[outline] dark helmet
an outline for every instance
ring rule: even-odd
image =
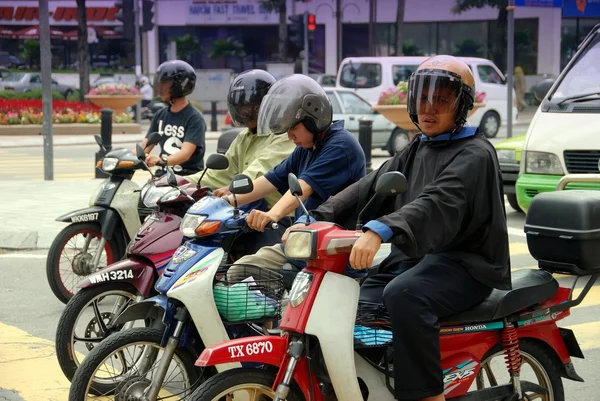
[[[154,87],[158,90],[158,84],[162,82],[173,82],[170,91],[171,98],[179,98],[184,97],[192,93],[196,84],[196,74],[194,68],[186,62],[181,60],[172,60],[162,63],[157,70],[155,76],[155,83]]]
[[[285,77],[274,83],[262,102],[259,112],[258,125],[258,135],[268,135],[272,133],[276,135],[284,134],[299,123],[303,123],[307,130],[316,135],[328,129],[332,122],[333,110],[329,98],[322,87],[311,77],[301,74],[295,74]]]
[[[227,105],[229,113],[235,126],[247,126],[249,122],[256,122],[258,117],[259,108],[264,97],[267,93],[271,86],[276,80],[271,74],[266,71],[258,69],[244,71],[240,74],[232,81],[227,98]]]
[[[418,115],[431,110],[440,113],[456,112],[455,122],[457,127],[461,127],[465,124],[469,110],[473,108],[475,93],[475,81],[469,66],[463,61],[453,56],[443,55],[438,55],[429,58],[423,62],[411,76],[408,85],[408,112],[413,123],[418,126]],[[436,101],[443,93],[452,95],[442,102]]]

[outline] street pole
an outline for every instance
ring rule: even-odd
[[[336,26],[337,48],[337,66],[341,65],[342,57],[342,17],[341,0],[336,0]]]
[[[302,69],[304,75],[308,75],[309,71],[309,49],[308,30],[307,26],[308,22],[308,12],[305,11],[303,15],[304,25],[304,54],[303,65]]]
[[[53,136],[52,103],[51,70],[51,46],[49,20],[49,13],[48,0],[39,0],[40,43],[41,70],[42,80],[43,124],[44,167],[44,180],[53,180]]]
[[[140,11],[139,0],[134,0],[134,11],[135,33],[135,49],[136,71],[136,78],[137,82],[140,82],[141,72],[141,42],[140,15]],[[135,117],[136,123],[140,124],[141,116],[141,101],[138,101],[135,108]]]
[[[507,97],[508,101],[507,108],[507,137],[512,138],[513,94],[513,82],[514,60],[514,11],[515,9],[514,0],[508,0],[507,13],[507,87]]]

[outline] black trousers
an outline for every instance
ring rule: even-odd
[[[403,267],[408,269],[398,274],[385,273],[376,275],[366,280],[361,289],[360,300],[371,302],[383,302],[390,315],[393,331],[394,367],[394,378],[395,398],[399,400],[418,400],[443,393],[443,376],[440,364],[439,329],[439,319],[468,309],[482,301],[492,290],[472,278],[460,264],[440,254],[426,255],[421,261],[412,262],[412,267],[402,263]]]

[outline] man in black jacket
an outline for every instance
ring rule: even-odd
[[[378,176],[389,171],[400,171],[407,177],[409,189],[395,197],[378,197],[364,214],[363,235],[356,241],[350,256],[350,264],[355,270],[369,267],[382,242],[393,241],[392,252],[382,263],[378,274],[367,280],[361,288],[361,300],[384,303],[390,314],[394,335],[395,386],[396,398],[400,400],[444,400],[444,384],[440,361],[439,336],[439,319],[471,308],[487,297],[493,288],[510,289],[509,252],[503,189],[496,153],[489,141],[474,128],[465,126],[468,110],[472,109],[475,91],[473,74],[465,63],[451,56],[435,56],[425,61],[409,79],[408,110],[412,120],[421,132],[408,146],[375,171],[330,199],[312,212],[311,219],[334,222],[353,230],[358,214],[373,194]]]

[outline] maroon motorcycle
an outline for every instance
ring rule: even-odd
[[[183,243],[183,235],[179,229],[183,214],[196,202],[209,193],[209,189],[189,182],[183,177],[177,177],[177,182],[170,182],[173,190],[163,195],[156,201],[158,209],[148,216],[139,230],[127,247],[126,259],[116,262],[85,278],[79,285],[80,289],[68,302],[58,322],[55,344],[58,361],[66,377],[71,380],[84,357],[110,333],[107,329],[110,325],[112,319],[131,304],[153,294],[155,284],[177,249]],[[219,170],[228,168],[228,160],[224,155],[214,154],[207,159],[206,168]],[[124,327],[111,328],[113,331],[134,326],[134,322],[128,322]]]

